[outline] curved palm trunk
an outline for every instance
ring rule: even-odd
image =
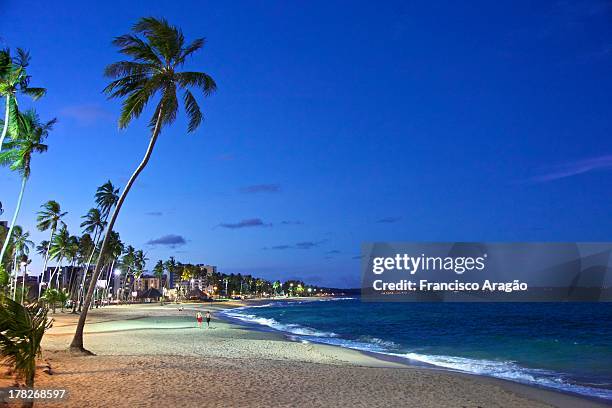
[[[6,96],[6,105],[5,110],[4,125],[1,136],[0,137],[0,151],[1,151],[4,139],[5,139],[8,129],[9,123],[10,99],[10,94],[9,94],[7,95]]]
[[[41,295],[41,290],[44,276],[48,262],[51,243],[55,232],[55,228],[51,228],[51,234],[49,242],[47,246],[47,248],[43,265],[42,273],[41,273],[38,290],[38,299],[40,299]]]
[[[104,253],[114,227],[115,223],[124,201],[132,186],[138,176],[146,166],[152,154],[155,144],[160,132],[163,107],[161,106],[156,120],[156,124],[154,129],[146,152],[142,160],[130,178],[117,203],[107,229],[100,251],[101,255]],[[75,334],[70,346],[71,350],[86,351],[83,347],[83,333],[88,311],[96,284],[98,278],[101,271],[102,264],[100,255],[98,259],[86,296],[84,300],[83,311],[80,315]]]
[[[4,243],[0,252],[0,263],[4,257],[7,248],[19,213],[26,184],[27,178],[23,176],[21,188],[15,211],[13,217],[11,221],[10,227],[7,233]]]

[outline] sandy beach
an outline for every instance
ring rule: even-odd
[[[214,313],[222,308],[240,305],[230,304],[201,305],[189,304],[180,312],[176,304],[115,306],[91,310],[86,328],[85,345],[95,356],[71,356],[66,350],[73,334],[77,316],[59,312],[54,315],[54,326],[45,337],[43,362],[36,380],[36,388],[66,388],[69,397],[61,403],[44,403],[44,406],[95,407],[129,406],[134,407],[165,406],[211,407],[224,406],[249,407],[284,406],[369,406],[472,407],[543,407],[548,406],[575,407],[600,406],[588,400],[499,380],[410,366],[391,361],[384,361],[357,351],[322,345],[287,341],[280,333],[254,330],[214,318],[211,329],[197,329],[194,317],[196,310],[210,310]],[[7,386],[13,381],[5,376],[0,385]],[[42,371],[45,365],[51,366],[51,375]]]

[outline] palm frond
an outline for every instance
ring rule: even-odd
[[[26,385],[33,386],[36,365],[36,358],[40,356],[42,339],[45,332],[51,327],[52,323],[47,317],[48,309],[38,303],[24,306],[5,296],[0,296],[0,326],[2,330],[0,334],[0,360],[11,365],[21,378],[25,379]]]
[[[202,123],[203,116],[195,97],[188,88],[199,88],[205,96],[209,96],[218,88],[212,77],[202,72],[175,72],[176,67],[183,65],[186,59],[204,46],[205,38],[199,38],[186,45],[184,35],[178,27],[171,25],[163,18],[146,17],[141,19],[134,25],[132,34],[128,34],[115,38],[114,44],[119,47],[120,52],[131,57],[129,61],[120,61],[108,66],[105,71],[105,75],[115,79],[103,89],[109,98],[122,98],[122,108],[118,123],[120,128],[126,128],[132,120],[140,116],[149,102],[159,93],[161,94],[149,123],[152,129],[159,123],[158,132],[164,126],[173,123],[177,118],[179,103],[176,93],[179,87],[185,92],[182,99],[189,119],[188,131],[192,132]]]
[[[189,118],[188,132],[192,132],[199,126],[203,119],[203,116],[199,107],[196,100],[189,90],[185,90],[184,94],[184,98],[185,109]]]
[[[45,95],[47,91],[45,88],[37,87],[26,87],[21,89],[22,93],[31,97],[35,100],[39,99]]]
[[[151,46],[141,39],[136,36],[126,34],[115,38],[112,43],[120,48],[120,52],[126,55],[128,55],[134,58],[138,61],[147,62],[158,65],[162,65],[162,61],[160,57]]]
[[[25,50],[21,48],[17,48],[17,54],[15,58],[14,56],[14,61],[15,65],[16,65],[23,68],[27,68],[31,59],[29,51]]]
[[[139,87],[130,93],[126,99],[122,102],[122,109],[119,120],[119,128],[123,129],[127,127],[133,118],[139,117],[151,97],[157,90],[156,84],[151,82],[147,82],[143,86]]]
[[[157,65],[150,63],[144,63],[129,61],[120,61],[109,65],[105,68],[104,75],[113,78],[130,76],[139,75],[137,76],[145,75],[149,75],[157,72]]]
[[[205,44],[206,41],[205,38],[199,38],[195,40],[185,48],[182,51],[179,57],[177,58],[176,65],[182,65],[190,55],[202,48]]]
[[[216,84],[212,77],[204,73],[198,72],[182,72],[176,74],[177,82],[179,86],[184,88],[189,87],[196,87],[200,88],[203,92],[205,96],[208,96],[215,92],[217,88]]]

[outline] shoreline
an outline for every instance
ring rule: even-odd
[[[522,383],[508,379],[447,368],[387,354],[371,351],[348,348],[338,345],[332,345],[324,343],[319,343],[315,340],[310,343],[320,346],[336,347],[341,349],[354,351],[378,360],[395,363],[409,367],[449,373],[485,381],[490,381],[511,391],[535,398],[543,402],[556,406],[579,407],[585,406],[603,407],[612,405],[612,401],[599,398],[533,384]],[[256,331],[268,331],[282,335],[286,341],[299,341],[291,338],[291,334],[269,327],[243,321],[221,314],[222,318],[233,324],[243,326]],[[259,299],[245,302],[248,304],[236,307],[250,307],[266,301],[319,301],[323,299],[301,298],[293,298],[289,299]]]
[[[590,407],[606,406],[595,401],[503,380],[434,368],[416,367],[405,362],[387,361],[371,354],[338,346],[291,341],[279,330],[264,331],[220,319],[217,314],[226,309],[256,304],[261,301],[182,304],[186,310],[179,312],[177,304],[154,304],[113,306],[92,310],[86,327],[85,347],[97,354],[91,357],[71,355],[66,349],[72,336],[78,315],[56,313],[54,325],[43,341],[43,363],[51,366],[52,374],[37,373],[36,388],[68,388],[70,397],[63,403],[45,403],[45,406],[148,406],[161,401],[188,406],[228,406],[228,398],[238,406],[286,406],[298,403],[319,406],[341,405],[376,406],[395,404],[431,407],[477,406],[520,407],[529,406]],[[210,329],[196,329],[193,316],[196,310],[212,310],[214,326]],[[0,386],[8,386],[6,379],[0,379]]]

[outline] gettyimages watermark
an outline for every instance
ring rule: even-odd
[[[362,300],[367,301],[594,301],[612,301],[612,276],[610,272],[612,257],[612,243],[485,243],[481,242],[431,243],[411,243],[379,242],[362,244]]]

